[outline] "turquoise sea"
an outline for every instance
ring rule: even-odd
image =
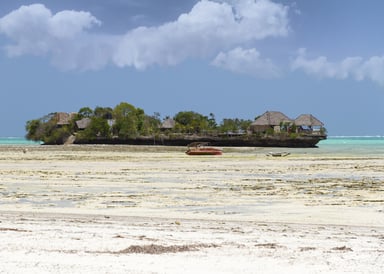
[[[0,145],[16,145],[14,146],[21,145],[40,145],[40,142],[36,142],[27,140],[25,138],[21,137],[0,137]]]
[[[384,136],[332,136],[325,140],[319,142],[318,147],[319,152],[325,153],[338,154],[344,154],[361,156],[368,155],[384,155]]]
[[[342,154],[362,156],[367,155],[384,155],[384,136],[331,136],[326,140],[324,140],[318,143],[318,148],[302,149],[288,149],[291,150],[303,150],[308,153],[323,154]],[[22,137],[0,137],[0,145],[11,145],[20,146],[29,145],[38,145],[41,143],[37,142],[29,141]]]

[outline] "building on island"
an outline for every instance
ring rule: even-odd
[[[282,128],[283,125],[288,125],[293,124],[293,120],[291,119],[281,112],[277,111],[266,111],[266,112],[257,118],[256,119],[250,126],[250,130],[254,133],[267,132],[268,130],[272,130],[275,132],[280,132]]]
[[[160,127],[160,129],[164,131],[173,129],[175,127],[176,123],[176,121],[174,119],[170,118],[166,118],[163,122]]]
[[[87,117],[84,118],[80,120],[76,121],[76,125],[79,130],[84,130],[90,125],[91,121],[91,119]]]
[[[310,133],[321,132],[321,130],[324,126],[324,124],[319,120],[311,114],[302,114],[294,120],[294,122],[297,127],[297,131],[300,132],[306,132]]]
[[[288,117],[281,112],[277,111],[267,111],[260,116],[250,125],[250,129],[252,133],[263,133],[272,132],[276,133],[283,132],[310,133],[308,134],[319,133],[322,131],[324,124],[319,120],[311,114],[303,114],[299,116],[294,120]]]

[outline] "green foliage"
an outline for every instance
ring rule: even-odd
[[[25,129],[26,128],[27,133],[26,138],[29,140],[37,141],[41,140],[42,136],[41,128],[41,124],[42,124],[41,120],[36,119],[34,120],[27,121],[26,125]]]
[[[325,135],[327,134],[327,129],[324,127],[323,126],[320,130],[320,134]]]
[[[269,135],[274,135],[275,133],[274,129],[273,128],[269,128],[266,130],[266,134]]]
[[[251,125],[252,121],[248,120],[239,119],[235,118],[237,119],[223,119],[223,120],[219,127],[219,131],[223,133],[234,132],[242,132],[240,131],[246,132],[250,125]]]
[[[124,102],[123,102],[119,104],[113,109],[113,115],[116,120],[123,119],[128,117],[135,113],[136,109],[134,106],[128,103]]]
[[[140,134],[146,136],[150,136],[158,133],[160,130],[161,120],[160,122],[159,116],[155,115],[151,116],[144,115],[142,118],[141,124],[140,127]]]
[[[210,123],[209,118],[198,113],[191,111],[183,111],[178,113],[177,113],[174,118],[176,122],[176,130],[183,133],[197,133],[195,134],[201,133],[210,129],[210,125],[212,125],[212,120]]]
[[[58,128],[57,126],[56,113],[52,113],[39,119],[31,120],[26,122],[26,128],[27,132],[26,137],[29,140],[38,141],[42,141],[47,144],[62,144],[70,134],[69,127]]]
[[[89,126],[83,131],[78,133],[78,138],[80,139],[89,140],[93,140],[97,138],[100,138],[107,139],[111,137],[110,125],[109,127],[107,120],[101,117],[92,117]]]
[[[217,127],[216,118],[215,120],[215,115],[212,113],[209,114],[208,125],[209,129],[216,129]]]
[[[136,107],[126,102],[122,102],[113,108],[98,106],[93,110],[88,107],[81,108],[77,114],[73,116],[68,125],[58,125],[57,116],[55,112],[38,119],[27,121],[25,128],[27,132],[26,138],[30,140],[41,141],[47,144],[61,144],[65,142],[69,136],[74,135],[79,139],[83,141],[91,141],[97,139],[109,139],[117,137],[122,140],[142,136],[154,136],[160,134],[160,129],[161,121],[159,112],[151,116],[145,114],[144,110]],[[178,138],[184,134],[199,134],[203,135],[207,134],[228,133],[246,133],[252,121],[235,118],[236,119],[224,119],[218,126],[213,113],[206,116],[193,111],[180,111],[174,117],[175,122],[175,127],[166,131],[161,134],[168,134],[169,137],[175,136]],[[291,134],[291,139],[296,137],[296,126],[288,123],[281,123],[282,134]],[[84,118],[91,119],[90,123],[86,129],[80,130],[77,127],[76,122]],[[266,130],[266,134],[271,135],[275,134],[273,127]],[[323,128],[320,133],[324,133],[327,131]]]
[[[79,114],[80,119],[85,118],[89,118],[93,116],[93,110],[91,108],[87,107],[85,107],[81,108],[78,112],[78,116]]]
[[[64,126],[64,127],[57,128],[55,127],[51,127],[50,132],[50,134],[45,135],[42,141],[46,144],[54,144],[59,145],[64,143],[68,138],[71,134],[71,132],[68,126]]]
[[[113,129],[113,131],[118,137],[123,139],[135,137],[139,134],[138,133],[136,125],[136,117],[132,116],[127,116],[127,117],[116,119]]]
[[[134,106],[126,102],[122,102],[114,108],[113,112],[114,120],[115,118],[115,123],[113,127],[113,133],[119,137],[123,139],[135,137],[139,134],[138,128],[139,126],[138,116],[141,114],[141,110],[137,110]]]
[[[94,110],[93,113],[95,117],[97,117],[109,120],[113,118],[113,109],[109,107],[101,107],[97,106]]]

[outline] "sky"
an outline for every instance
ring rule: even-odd
[[[75,112],[84,107],[113,107],[123,101],[144,109],[149,116],[159,112],[161,117],[172,116],[181,111],[194,111],[205,115],[214,114],[219,124],[224,118],[253,119],[267,111],[281,111],[293,119],[302,114],[311,113],[323,122],[330,136],[384,136],[384,16],[384,0],[295,0],[107,0],[34,0],[13,0],[0,4],[0,111],[1,117],[0,136],[24,136],[26,122],[53,112]]]

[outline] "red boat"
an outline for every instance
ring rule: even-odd
[[[188,148],[186,152],[187,155],[222,155],[222,150],[218,148],[209,147],[205,146],[209,143],[205,143],[195,142],[197,143],[192,143],[188,145]]]

